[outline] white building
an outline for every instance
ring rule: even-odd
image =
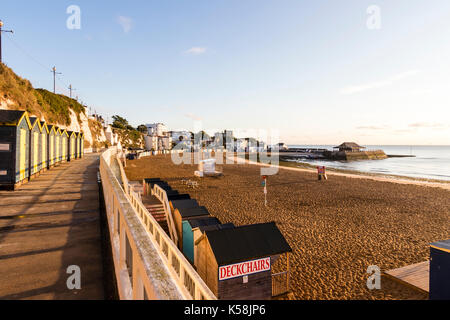
[[[158,138],[157,136],[153,136],[147,135],[144,137],[145,143],[145,149],[151,151],[151,150],[156,151],[157,151],[159,146],[158,142]]]
[[[156,151],[167,150],[171,150],[172,148],[172,138],[168,136],[159,136],[159,137],[155,135],[147,135],[144,137],[145,143],[145,149],[151,151],[151,150]]]
[[[158,137],[158,142],[159,150],[171,150],[172,148],[172,138],[168,136],[161,136],[163,137]]]
[[[174,131],[170,132],[170,134],[172,141],[177,143],[180,141],[186,141],[191,140],[191,132],[187,131]],[[182,138],[182,139],[179,138],[183,137]]]
[[[147,129],[148,131],[148,135],[153,136],[153,135],[158,136],[166,136],[168,131],[166,126],[162,123],[156,123],[152,124],[146,124]]]
[[[104,131],[106,139],[113,147],[119,143],[119,136],[118,134],[113,132],[112,128],[109,124],[108,126],[104,128]]]

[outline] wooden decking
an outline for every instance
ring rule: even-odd
[[[401,283],[424,293],[429,293],[429,260],[421,263],[411,265],[396,269],[390,270],[385,272],[385,276],[393,280]]]
[[[15,191],[0,191],[0,299],[104,299],[102,268],[101,235],[97,175],[99,160],[99,155],[87,155],[84,159],[77,160],[57,166],[39,176]],[[81,290],[68,290],[66,282],[69,276],[66,269],[72,265],[80,266],[81,272]]]

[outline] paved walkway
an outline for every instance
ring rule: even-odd
[[[44,173],[16,191],[0,191],[0,299],[104,299],[102,268],[101,236],[97,176],[99,161],[99,155],[86,155],[83,159],[63,164]],[[66,283],[71,274],[67,274],[67,268],[73,264],[81,268],[81,290],[69,290]]]

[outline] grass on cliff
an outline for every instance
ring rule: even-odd
[[[144,139],[144,134],[135,129],[125,129],[113,128],[114,132],[118,134],[120,142],[124,148],[143,148],[145,144]]]
[[[10,103],[9,108],[15,110],[25,110],[39,118],[43,116],[47,122],[56,124],[69,126],[71,124],[70,113],[70,108],[74,111],[80,122],[80,114],[85,112],[85,107],[75,100],[63,95],[55,94],[44,89],[34,89],[29,80],[22,78],[17,75],[8,67],[0,62],[0,100],[5,102]]]

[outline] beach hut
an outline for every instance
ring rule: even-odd
[[[61,130],[59,127],[55,127],[55,155],[56,155],[55,159],[55,163],[57,166],[60,162],[61,163],[62,158],[61,151]]]
[[[182,221],[182,251],[186,258],[193,264],[195,260],[194,255],[194,230],[200,228],[198,227],[204,226],[217,225],[221,223],[217,218],[209,216],[205,217],[199,218],[198,217],[188,218]]]
[[[211,216],[206,208],[202,206],[188,207],[179,206],[174,209],[173,213],[173,217],[178,237],[178,247],[182,252],[183,246],[183,221],[190,218],[205,218]],[[194,199],[195,203],[198,203],[195,201]]]
[[[76,145],[77,133],[73,131],[69,131],[67,132],[69,137],[68,144],[68,161],[73,161],[76,157]]]
[[[31,126],[28,115],[26,111],[4,110],[0,110],[0,186],[10,189],[14,189],[22,183],[26,182],[29,175],[29,150],[28,145]]]
[[[66,129],[62,130],[61,131],[61,141],[60,139],[61,147],[61,162],[67,162],[69,154],[69,135]]]
[[[198,240],[201,238],[205,231],[219,230],[226,229],[230,229],[235,227],[233,223],[227,223],[225,224],[200,225],[192,229],[193,233],[194,256],[194,266],[198,265],[200,260],[198,246],[201,241]]]
[[[429,296],[430,300],[450,300],[450,240],[446,240],[433,243],[430,246],[430,279]]]
[[[47,125],[44,121],[40,121],[41,131],[40,137],[41,139],[41,144],[40,142],[41,148],[41,152],[40,165],[41,171],[46,171],[48,167],[48,158],[49,160],[48,153],[48,138],[49,130]]]
[[[182,200],[175,200],[169,201],[169,205],[172,213],[178,208],[185,208],[183,209],[192,208],[199,207],[199,206],[198,202],[194,199],[184,199]]]
[[[171,191],[166,191],[167,196],[168,200],[168,201],[181,200],[186,200],[191,199],[189,194],[179,194],[178,191],[174,190],[169,190]]]
[[[55,165],[56,161],[56,127],[53,125],[47,125],[48,130],[47,141],[48,148],[47,148],[48,168],[49,169],[53,167]]]
[[[41,140],[40,136],[41,132],[40,122],[37,117],[29,117],[31,125],[30,131],[29,142],[29,171],[30,173],[29,178],[30,180],[37,176],[41,170],[40,165],[41,151],[42,153],[41,144]]]
[[[83,158],[84,156],[84,133],[80,132],[80,143],[79,141],[80,145],[79,147],[80,149],[80,158]]]
[[[201,277],[218,299],[233,300],[264,300],[271,299],[273,295],[273,279],[277,280],[280,274],[272,274],[272,267],[283,255],[293,251],[275,224],[276,223],[268,223],[243,226],[227,229],[205,231],[203,235],[196,242],[198,252],[197,271]],[[285,278],[285,293],[289,287],[289,260],[287,256],[286,261],[286,271],[282,273]]]
[[[81,145],[82,133],[80,132],[77,133],[76,142],[76,157],[77,159],[81,158]]]

